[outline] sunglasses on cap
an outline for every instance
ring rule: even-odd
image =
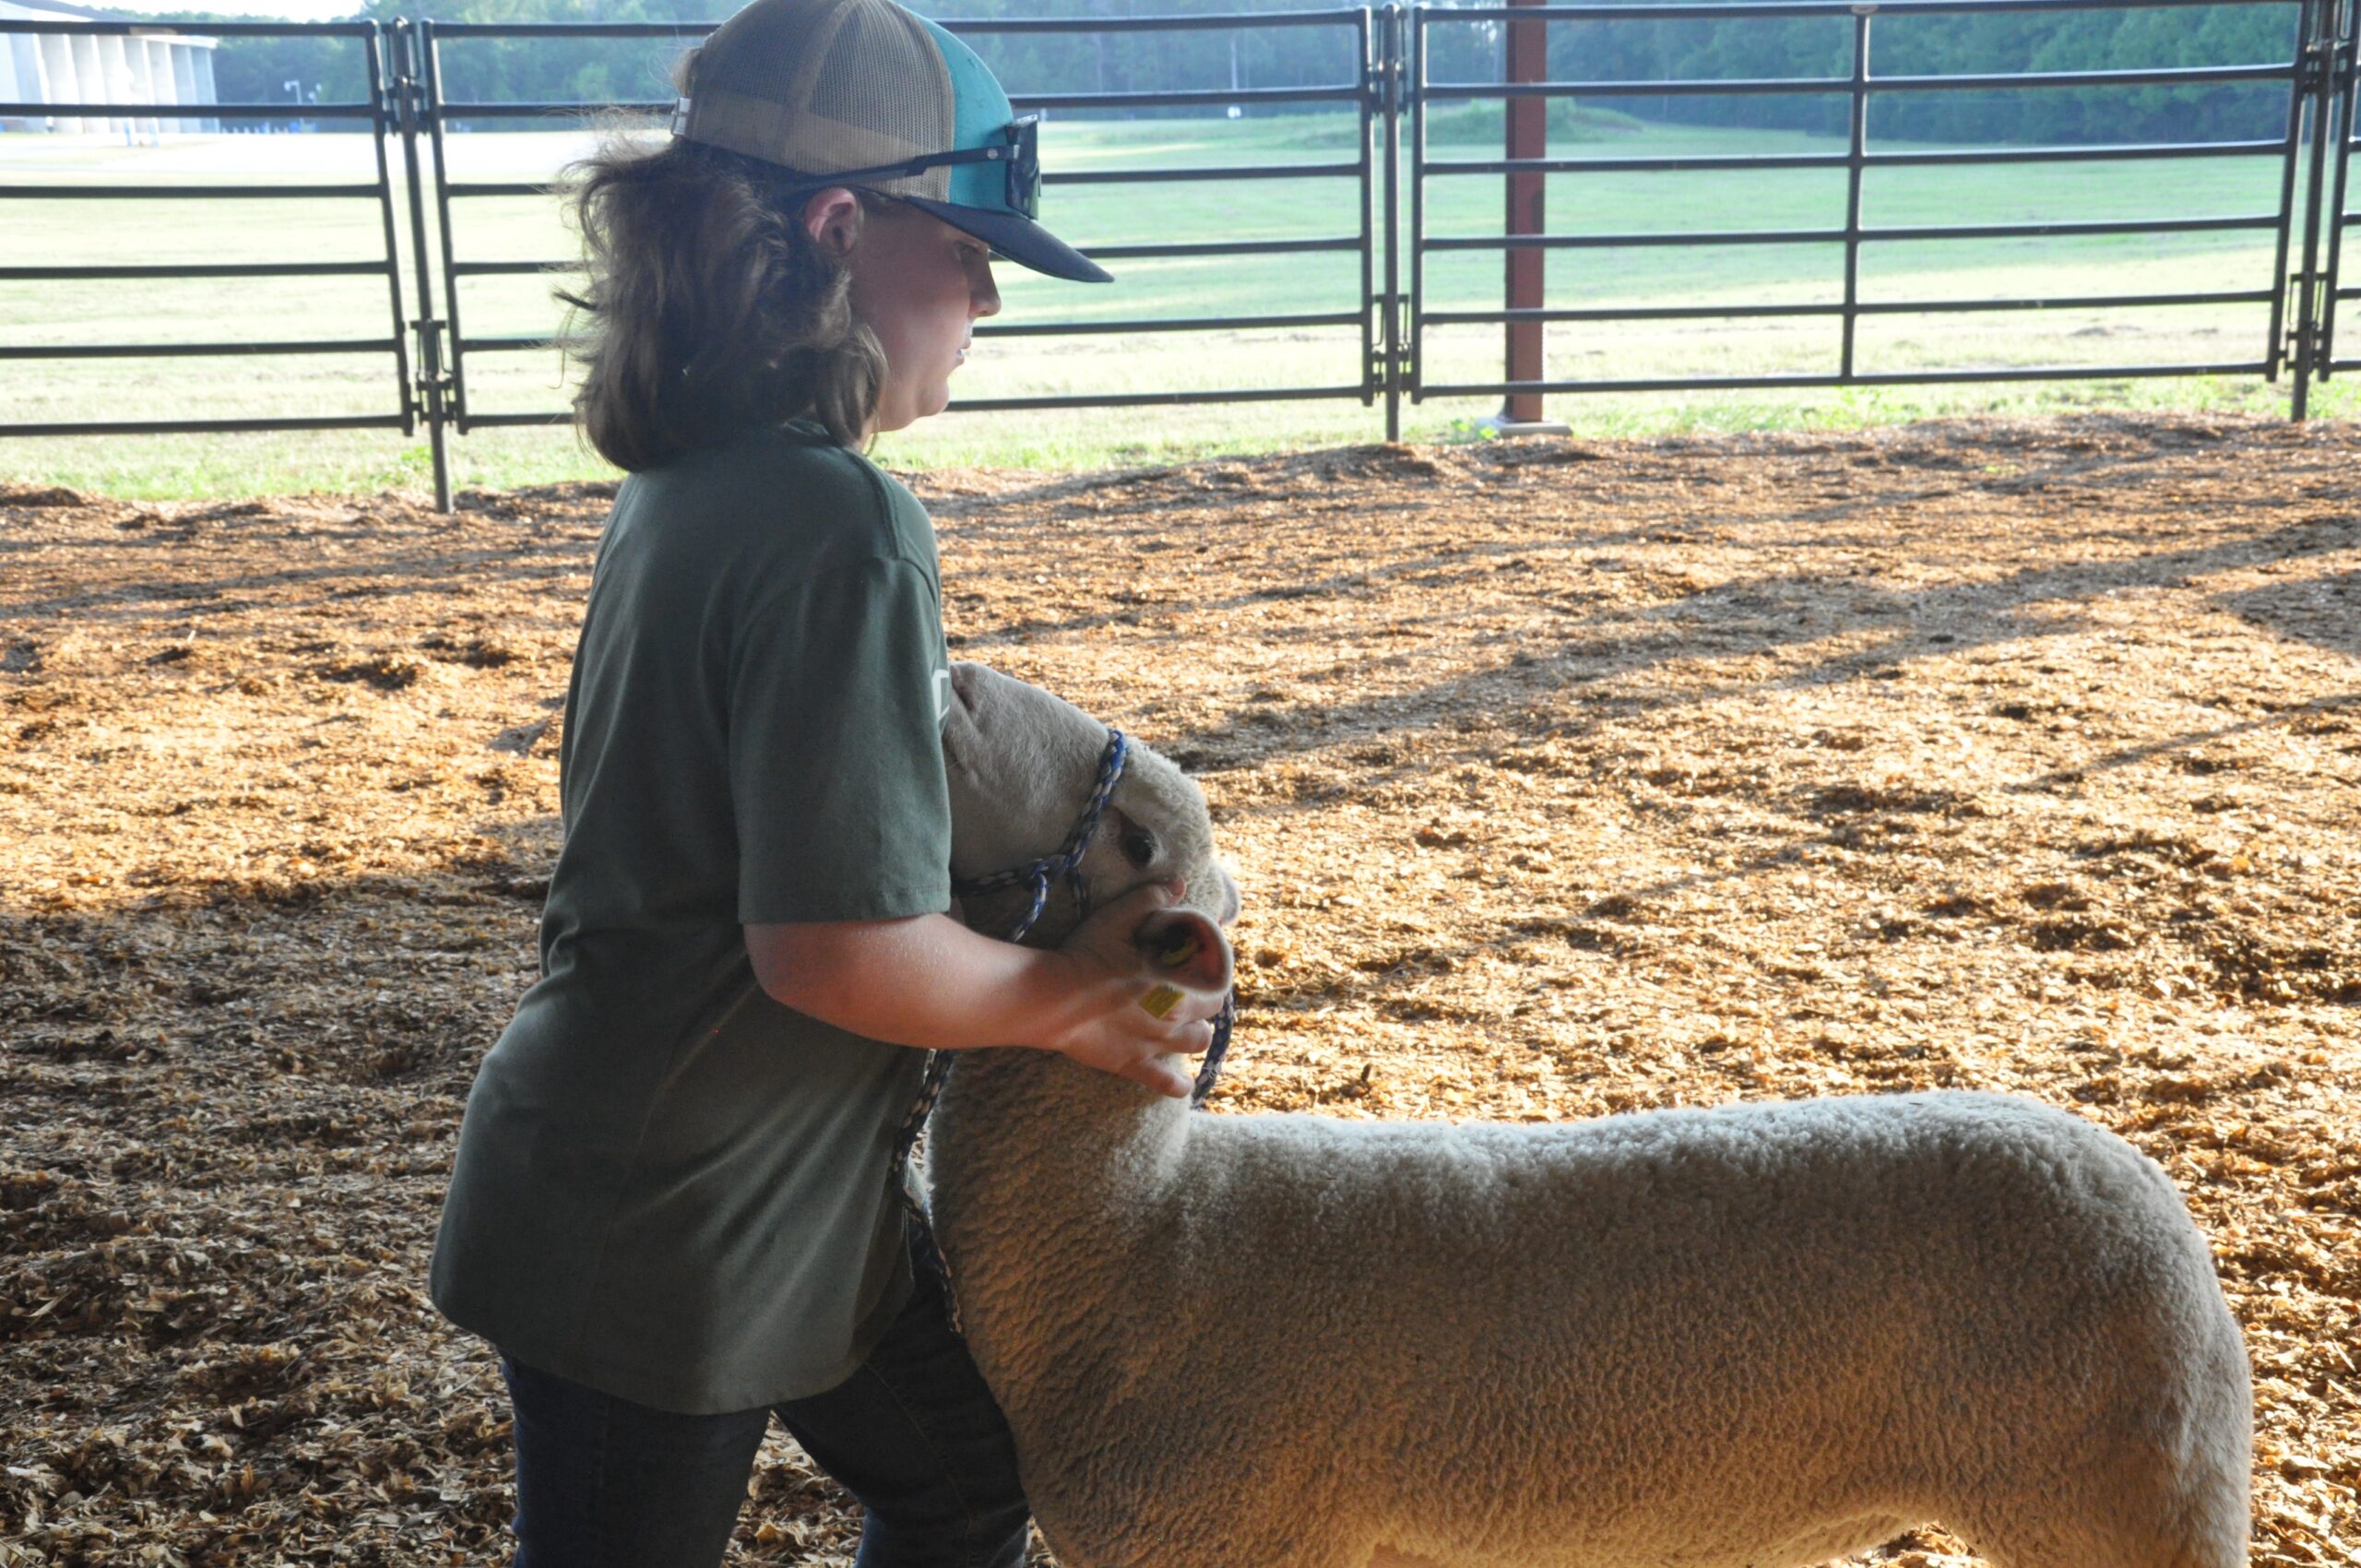
[[[1024,116],[1004,127],[1005,145],[961,149],[917,157],[895,164],[834,172],[817,177],[830,183],[901,178],[919,174],[931,168],[978,162],[1003,162],[1005,169],[1005,203],[1009,208],[1028,220],[1038,220],[1041,178],[1038,152],[1038,116]]]

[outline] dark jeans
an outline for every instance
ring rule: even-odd
[[[1016,1568],[1024,1562],[1028,1515],[1008,1428],[963,1344],[948,1328],[940,1287],[922,1267],[913,1298],[861,1367],[836,1389],[767,1408],[706,1417],[673,1414],[616,1398],[502,1357],[514,1408],[517,1486],[516,1568],[710,1568],[723,1560],[766,1424],[774,1415],[813,1460],[851,1492],[867,1511],[855,1568]]]

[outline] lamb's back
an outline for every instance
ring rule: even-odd
[[[1563,1494],[1564,1509],[1524,1509],[1504,1530],[1578,1512],[1592,1538],[1657,1528],[1704,1495],[1798,1496],[1821,1473],[1871,1489],[1854,1503],[1906,1516],[1940,1481],[1994,1460],[1942,1444],[2040,1439],[2013,1422],[1940,1428],[1961,1398],[2014,1399],[2064,1378],[2112,1375],[2089,1365],[2090,1340],[2153,1322],[2153,1292],[2211,1280],[2206,1253],[2163,1173],[2110,1133],[2035,1102],[1994,1095],[1928,1094],[1649,1112],[1560,1125],[1356,1123],[1303,1115],[1201,1119],[1165,1200],[1158,1265],[1133,1274],[1140,1322],[1180,1323],[1192,1363],[1137,1387],[1142,1401],[1166,1400],[1178,1422],[1218,1431],[1229,1397],[1275,1450],[1335,1455],[1335,1473],[1301,1479],[1306,1486],[1369,1484],[1421,1499],[1422,1518],[1455,1493],[1481,1516],[1505,1476]],[[1289,1323],[1287,1358],[1260,1354],[1276,1320]],[[1453,1455],[1483,1455],[1480,1473],[1453,1474]],[[1740,1535],[1777,1522],[1737,1519],[1714,1513]],[[1935,1445],[1893,1441],[1925,1430]]]

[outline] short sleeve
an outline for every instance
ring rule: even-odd
[[[729,704],[729,769],[738,839],[740,921],[760,923],[893,919],[945,910],[950,903],[948,793],[939,732],[949,677],[939,606],[930,576],[908,560],[880,558],[815,575],[756,598],[733,647]]]

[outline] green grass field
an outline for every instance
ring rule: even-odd
[[[981,463],[1074,468],[1382,438],[1382,410],[1353,399],[948,415],[882,440],[878,455],[897,466]],[[2274,267],[2269,232],[2155,237],[1886,244],[1864,251],[1862,297],[1890,302],[2266,289]],[[370,489],[425,482],[425,439],[389,431],[201,437],[84,437],[0,441],[0,477],[152,497]],[[27,344],[386,337],[393,313],[382,278],[235,282],[0,283],[0,343]],[[0,422],[368,413],[397,406],[390,355],[12,362],[0,389]],[[2243,376],[1815,391],[1552,397],[1548,411],[1584,433],[1881,422],[1942,413],[2136,406],[2284,411],[2287,388]],[[1358,332],[1335,328],[984,339],[954,389],[972,398],[1070,392],[1337,386],[1358,382]],[[2276,159],[1873,171],[1864,191],[1871,225],[2269,213],[2277,203]],[[2265,349],[2267,308],[2258,305],[1869,316],[1858,328],[1862,370],[2259,361]],[[384,255],[383,221],[373,201],[0,201],[0,227],[48,261],[368,259]],[[1003,266],[1003,323],[1354,311],[1362,263],[1343,254],[1116,262],[1113,286],[1067,285]],[[1299,179],[1050,188],[1044,218],[1077,244],[1358,235],[1362,221],[1356,181]],[[1584,233],[1841,225],[1845,183],[1836,170],[1552,177],[1550,228]],[[1552,305],[1734,304],[1841,299],[1841,245],[1607,248],[1549,255]],[[187,137],[139,148],[89,137],[0,137],[0,179],[299,182],[371,178],[368,140],[346,136]],[[1758,319],[1550,327],[1551,377],[1657,377],[1825,372],[1836,365],[1836,321]],[[1045,128],[1045,161],[1052,171],[1335,160],[1352,154],[1349,117],[1051,125]],[[505,487],[605,472],[567,429],[483,430],[453,441],[461,486]],[[574,249],[552,200],[478,197],[457,204],[454,242],[464,259],[556,259]],[[1841,143],[1790,133],[1632,127],[1604,118],[1582,130],[1585,153],[1841,149]],[[481,412],[562,409],[565,368],[552,350],[474,355],[467,366],[471,408]],[[552,134],[455,136],[452,172],[464,180],[539,178],[587,148],[582,136]],[[544,332],[557,322],[548,278],[466,279],[457,305],[469,335]],[[1430,309],[1496,309],[1502,299],[1499,252],[1430,256],[1424,278]],[[1458,176],[1429,184],[1426,232],[1436,236],[1501,232],[1499,180]],[[1499,376],[1499,327],[1435,328],[1422,365],[1429,385]],[[1495,398],[1408,405],[1404,434],[1419,441],[1465,436]],[[2334,417],[2361,410],[2350,380],[2315,388],[2314,412]],[[1435,157],[1487,157],[1484,144],[1453,139]]]

